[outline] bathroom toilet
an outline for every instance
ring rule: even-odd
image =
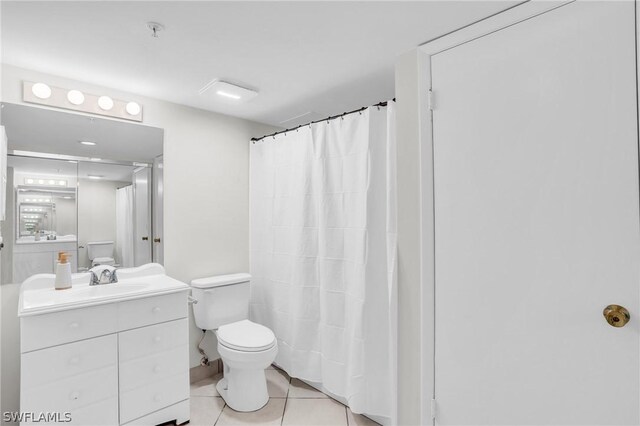
[[[86,242],[87,251],[87,255],[91,263],[91,267],[100,265],[104,265],[115,266],[115,260],[113,256],[114,248],[114,241],[104,241],[102,242]]]
[[[195,300],[193,307],[196,325],[203,330],[212,330],[216,333],[218,342],[217,348],[224,365],[224,377],[217,384],[218,392],[232,409],[243,412],[254,411],[263,407],[269,400],[266,382],[265,370],[275,359],[278,350],[276,337],[269,328],[248,320],[251,275],[247,274],[233,274],[198,279],[191,281],[192,295]]]

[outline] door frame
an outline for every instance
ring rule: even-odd
[[[432,92],[431,63],[431,56],[552,11],[557,8],[566,6],[578,0],[550,1],[531,0],[471,24],[456,31],[426,42],[417,48],[420,59],[417,63],[419,79],[424,90],[419,95],[420,102],[415,103],[420,119],[420,132],[419,136],[420,154],[420,291],[420,353],[420,380],[420,412],[421,424],[435,424],[435,414],[437,409],[435,367],[435,293],[436,289],[435,276],[435,241],[433,136],[432,107],[437,108],[438,96],[437,92]],[[640,22],[640,11],[636,2],[636,52],[638,51],[638,38],[637,23]],[[640,81],[640,59],[636,53],[636,70]],[[636,99],[640,96],[636,85]],[[640,107],[638,121],[640,127]]]

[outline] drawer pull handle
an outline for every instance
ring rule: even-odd
[[[161,370],[160,366],[156,365],[153,369],[154,374],[155,373],[159,373]]]
[[[161,337],[159,336],[155,336],[153,340],[155,343],[159,343],[161,341]]]
[[[159,402],[162,398],[160,394],[156,394],[154,397],[154,401],[158,402],[158,400]]]
[[[160,311],[160,307],[154,307],[152,310],[153,313],[159,313]]]
[[[69,395],[69,399],[72,400],[78,400],[80,396],[79,392],[73,392]]]
[[[78,322],[74,322],[70,324],[69,323],[69,328],[73,329],[77,329],[79,328],[79,324]]]
[[[77,357],[72,357],[69,361],[70,364],[73,365],[78,365],[80,362],[80,358],[76,356]]]

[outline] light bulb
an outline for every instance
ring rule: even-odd
[[[67,94],[67,98],[69,102],[75,105],[79,105],[83,104],[85,100],[85,96],[84,95],[81,91],[77,90],[70,90]]]
[[[114,104],[113,100],[110,97],[106,96],[100,96],[98,100],[98,104],[101,109],[107,111],[111,110],[113,108]]]
[[[32,93],[37,97],[41,99],[47,99],[51,96],[52,92],[50,87],[47,85],[43,83],[37,83],[32,86]]]
[[[140,113],[141,109],[140,105],[138,103],[134,102],[131,102],[127,103],[126,108],[127,113],[133,116],[137,115]]]

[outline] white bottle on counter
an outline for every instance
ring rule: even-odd
[[[68,289],[72,287],[71,269],[70,264],[68,260],[69,255],[65,252],[58,252],[58,262],[56,266],[55,289],[58,290]]]

